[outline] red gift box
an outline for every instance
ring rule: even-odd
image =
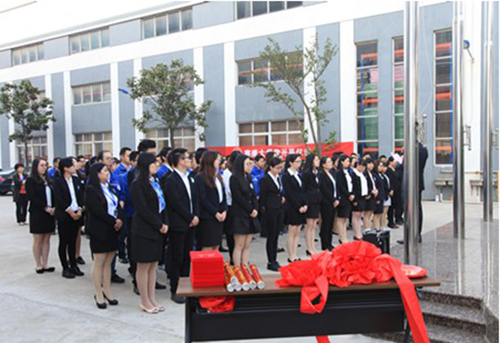
[[[224,286],[224,260],[222,254],[217,251],[190,251],[191,263],[191,283],[194,288],[201,287],[209,287]]]

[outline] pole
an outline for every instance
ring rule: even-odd
[[[465,235],[464,194],[464,160],[463,137],[463,72],[464,68],[463,59],[463,1],[455,1],[453,5],[452,62],[453,60],[452,73],[453,84],[452,82],[453,130],[452,148],[453,156],[453,225],[455,238],[463,239]]]
[[[482,136],[483,142],[482,148],[483,152],[483,220],[487,222],[492,221],[493,215],[492,184],[492,165],[491,154],[492,148],[491,143],[491,139],[493,123],[493,62],[494,58],[493,41],[493,16],[492,1],[482,2],[482,31],[483,39],[482,62],[482,75],[481,110],[483,125],[483,132]]]
[[[418,194],[419,188],[418,165],[418,148],[416,124],[418,117],[419,55],[418,49],[419,23],[419,13],[418,2],[413,2],[407,1],[405,7],[405,33],[404,64],[405,68],[404,81],[405,86],[404,93],[404,116],[405,120],[404,125],[405,149],[404,166],[404,179],[406,187],[405,216],[404,247],[404,262],[407,264],[418,264],[418,228],[419,212]]]

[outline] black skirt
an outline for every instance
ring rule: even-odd
[[[382,201],[381,200],[379,204],[376,204],[376,200],[375,199],[375,204],[374,213],[377,214],[383,214],[384,206],[384,202]]]
[[[113,252],[117,250],[118,250],[118,233],[109,231],[106,236],[106,240],[102,241],[98,240],[94,238],[90,234],[90,248],[92,253],[106,253]]]
[[[257,218],[252,218],[248,216],[232,216],[231,221],[231,234],[252,234],[259,233],[261,230],[260,224]]]
[[[352,204],[350,201],[343,206],[339,206],[336,208],[337,212],[337,214],[336,216],[340,218],[350,218],[352,210]]]
[[[204,219],[201,220],[198,228],[199,232],[199,236],[201,247],[210,247],[214,246],[221,245],[224,224],[215,220],[210,220]]]
[[[285,215],[285,225],[302,225],[306,223],[306,214],[301,213],[297,210],[295,210],[289,207],[287,207]]]
[[[55,230],[55,218],[46,212],[38,212],[38,211],[34,213],[30,213],[29,220],[29,228],[31,234],[44,234],[53,233]]]
[[[376,201],[372,194],[372,196],[371,195],[370,199],[366,200],[366,206],[365,211],[375,211],[376,205]]]
[[[320,210],[320,204],[318,203],[316,204],[312,204],[308,205],[308,209],[306,213],[306,218],[309,219],[317,219],[319,218]]]
[[[366,211],[367,205],[367,200],[363,197],[361,198],[356,200],[357,204],[355,207],[353,204],[352,211],[355,212],[362,212]]]
[[[161,260],[164,253],[164,247],[163,240],[154,240],[146,238],[140,236],[132,235],[132,239],[131,244],[132,248],[131,255],[133,261],[139,263],[149,263],[158,262]]]

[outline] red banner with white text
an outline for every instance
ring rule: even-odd
[[[269,151],[274,151],[279,154],[280,157],[284,158],[289,154],[296,153],[306,155],[308,146],[311,151],[314,149],[314,144],[307,144],[307,148],[305,144],[292,144],[290,145],[271,145],[249,146],[212,147],[207,147],[207,149],[214,151],[218,151],[221,155],[226,156],[230,155],[235,150],[239,151],[253,158],[258,155],[264,155]],[[353,154],[354,142],[341,142],[332,145],[322,144],[322,156],[331,156],[333,152],[341,152],[347,155]]]

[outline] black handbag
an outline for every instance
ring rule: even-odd
[[[363,232],[363,240],[367,242],[371,243],[381,249],[382,253],[390,254],[390,229],[384,229],[379,231],[375,229],[368,229]]]

